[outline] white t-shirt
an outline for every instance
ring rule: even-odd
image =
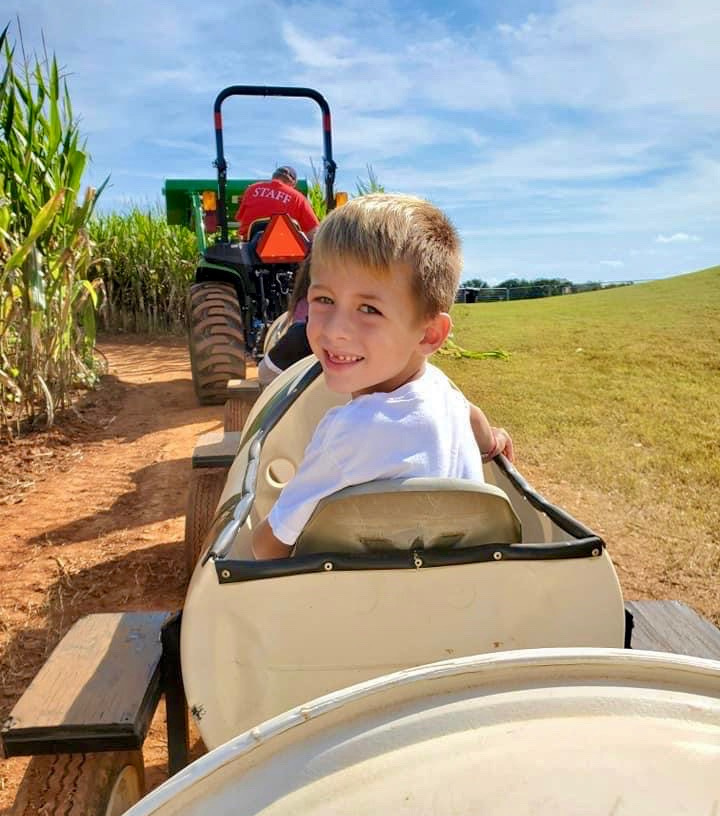
[[[321,499],[346,487],[378,479],[421,477],[456,478],[484,481],[481,456],[470,425],[469,403],[440,370],[426,363],[426,370],[421,377],[389,393],[379,392],[357,397],[345,405],[330,409],[318,424],[295,476],[284,488],[267,518],[276,537],[289,546],[293,545]]]

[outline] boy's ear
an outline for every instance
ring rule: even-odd
[[[429,356],[442,346],[449,334],[452,328],[452,322],[448,313],[438,313],[426,324],[424,335],[420,342],[421,350],[424,355]]]

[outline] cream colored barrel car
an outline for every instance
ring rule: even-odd
[[[414,479],[372,483],[344,490],[320,503],[298,542],[295,557],[269,562],[253,562],[250,547],[252,528],[265,518],[284,485],[293,476],[315,427],[325,412],[342,398],[326,389],[315,358],[307,358],[286,371],[264,391],[249,416],[207,540],[207,548],[192,577],[185,604],[181,632],[182,671],[188,705],[207,747],[212,749],[261,722],[315,697],[385,674],[447,658],[538,647],[623,647],[625,616],[618,580],[601,538],[535,493],[505,460],[486,466],[486,485],[457,480]]]
[[[609,649],[539,649],[453,659],[390,674],[321,697],[264,722],[203,756],[134,806],[126,816],[327,816],[347,813],[355,816],[435,814],[513,816],[673,816],[715,815],[720,791],[717,770],[720,753],[720,662],[660,653]]]

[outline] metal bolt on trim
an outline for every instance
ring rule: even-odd
[[[221,571],[221,577],[227,579],[231,578],[231,574],[229,570],[225,569]]]
[[[493,554],[493,559],[497,561],[501,560],[503,556],[501,551],[495,551]]]
[[[326,571],[332,571],[334,567],[333,563],[329,561],[325,561],[323,565],[323,569]]]
[[[421,568],[423,565],[423,559],[417,555],[414,555],[413,561],[416,568]]]
[[[601,551],[600,550],[599,548],[594,548],[592,551],[592,556],[597,557],[599,556]]]

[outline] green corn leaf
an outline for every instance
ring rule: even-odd
[[[57,95],[53,93],[50,98],[49,144],[48,145],[48,154],[51,155],[55,154],[60,143],[62,135],[62,131],[60,117]]]
[[[50,226],[56,214],[62,206],[65,194],[65,190],[60,190],[44,205],[33,221],[29,234],[7,262],[4,269],[6,273],[21,266],[25,259],[37,240]]]
[[[87,158],[87,154],[81,150],[75,149],[70,154],[68,158],[68,173],[66,179],[66,186],[73,191],[73,199],[80,189],[80,181],[85,168]]]
[[[98,294],[98,290],[94,284],[94,282],[84,279],[78,282],[88,292],[89,298],[94,308],[97,308],[99,296]],[[102,283],[98,280],[96,283],[99,285]]]
[[[100,196],[107,186],[110,180],[110,176],[109,174],[95,191],[91,207],[90,216],[94,211],[95,207]]]
[[[14,85],[21,98],[24,107],[28,109],[32,106],[32,97],[30,87],[25,85],[19,77],[15,76],[15,80]]]
[[[96,334],[96,319],[95,315],[96,309],[95,304],[92,299],[87,299],[84,304],[82,311],[83,327],[86,337],[94,342]],[[98,296],[93,291],[95,298]]]
[[[29,253],[23,265],[27,292],[30,306],[33,311],[44,311],[47,305],[45,289],[45,279],[43,271],[43,258],[35,247]]]
[[[56,57],[53,55],[50,72],[50,96],[57,101],[60,97],[60,87],[58,66]]]
[[[71,99],[68,88],[66,83],[63,83],[64,93],[64,109],[66,121],[71,122],[73,121],[73,112]]]

